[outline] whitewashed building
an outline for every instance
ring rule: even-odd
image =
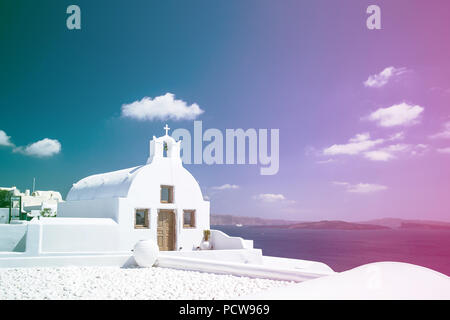
[[[180,155],[180,144],[167,134],[166,128],[166,135],[158,138],[154,137],[150,142],[150,154],[146,165],[86,177],[74,184],[68,194],[65,202],[59,204],[58,217],[83,218],[97,218],[98,228],[103,229],[101,225],[109,223],[105,219],[112,219],[118,226],[115,239],[120,239],[118,244],[121,250],[128,250],[133,248],[137,241],[147,239],[155,240],[162,251],[183,250],[194,250],[198,248],[203,238],[203,231],[209,229],[210,203],[204,200],[199,185],[193,176],[183,167]]]
[[[23,210],[27,212],[36,211],[40,212],[45,209],[49,209],[56,215],[58,204],[63,201],[62,197],[60,193],[56,191],[49,191],[35,190],[30,196],[29,190],[26,190],[25,194],[22,195],[22,204]]]
[[[41,211],[45,209],[50,210],[50,215],[56,215],[58,203],[63,201],[61,194],[59,192],[50,190],[46,191],[40,190],[33,191],[30,195],[30,190],[26,189],[23,194],[17,187],[13,186],[8,188],[0,187],[0,190],[8,191],[13,196],[21,199],[12,202],[13,207],[11,212],[9,208],[0,208],[0,224],[9,223],[11,213],[11,219],[15,220],[20,219],[20,213],[25,211],[28,215],[28,217],[41,215]]]

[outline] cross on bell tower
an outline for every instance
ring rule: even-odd
[[[170,129],[167,124],[166,124],[164,128],[162,128],[166,131],[165,135],[168,135],[168,132]]]
[[[147,164],[153,163],[155,159],[156,162],[163,161],[168,161],[174,164],[182,165],[182,160],[180,156],[181,146],[181,141],[175,141],[175,139],[169,135],[169,127],[166,123],[163,129],[166,134],[159,137],[154,136],[150,143],[149,157],[147,161]]]

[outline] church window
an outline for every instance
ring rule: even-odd
[[[183,227],[186,228],[194,228],[196,227],[195,222],[195,210],[184,210],[183,213]]]
[[[173,203],[173,186],[169,186],[163,185],[161,187],[161,203]]]
[[[168,149],[168,144],[165,142],[164,141],[163,148],[163,157],[167,157]]]
[[[135,227],[136,229],[149,228],[149,209],[136,209],[135,212]]]

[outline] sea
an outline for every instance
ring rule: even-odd
[[[367,263],[386,261],[406,262],[426,267],[450,276],[450,230],[422,230],[400,229],[362,230],[323,230],[291,229],[254,226],[241,226],[243,227],[217,225],[210,228],[220,230],[231,236],[236,236],[254,241],[254,247],[261,249],[264,255],[316,261],[322,262],[328,265],[335,271],[339,272],[351,269]]]

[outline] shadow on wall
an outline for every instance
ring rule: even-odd
[[[7,224],[3,225],[0,225],[0,252],[25,252],[26,248],[27,229],[27,225],[12,225]]]

